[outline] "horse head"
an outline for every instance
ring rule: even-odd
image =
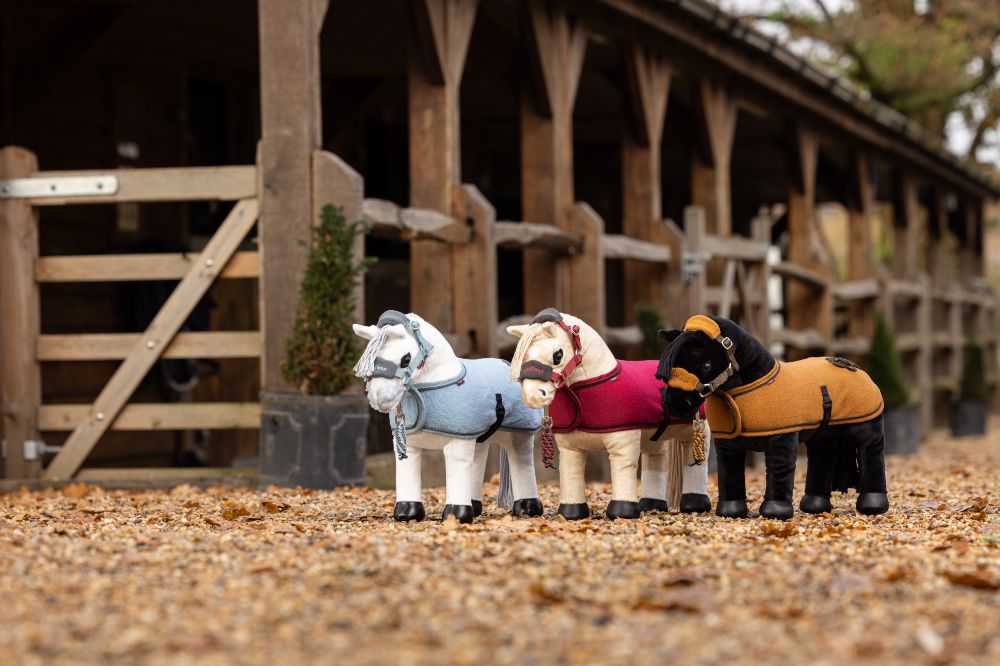
[[[709,395],[724,384],[738,371],[740,366],[735,357],[733,340],[724,334],[720,325],[728,321],[721,318],[696,315],[688,320],[683,330],[659,330],[659,336],[669,344],[661,357],[656,374],[657,378],[666,384],[664,391],[664,409],[670,416],[685,419],[693,418]]]
[[[511,363],[510,375],[511,381],[520,381],[522,386],[522,399],[530,408],[544,408],[551,404],[557,391],[583,362],[584,336],[594,332],[581,321],[559,312],[552,307],[539,312],[530,324],[508,326],[506,330],[511,335],[520,338]]]
[[[371,408],[387,414],[398,405],[409,388],[427,369],[427,361],[433,351],[441,347],[450,348],[443,336],[435,328],[413,313],[406,315],[394,310],[388,310],[381,315],[376,325],[368,326],[354,323],[353,330],[358,336],[369,341],[354,370],[356,375],[366,381],[366,390]]]

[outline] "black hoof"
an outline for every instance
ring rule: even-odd
[[[482,514],[483,510],[483,506],[482,501],[478,500],[472,500],[472,505],[474,517],[478,517]]]
[[[590,517],[589,505],[585,503],[576,503],[572,504],[559,504],[558,513],[568,520],[578,520],[588,518]]]
[[[609,519],[636,519],[640,517],[640,510],[638,502],[632,502],[617,500],[613,500],[609,502],[606,511],[606,517]]]
[[[761,505],[759,511],[762,517],[781,520],[788,520],[793,516],[794,512],[792,502],[788,501],[770,500],[764,500]]]
[[[472,523],[474,518],[474,511],[472,505],[449,505],[451,504],[445,506],[442,516],[443,519],[447,519],[450,516],[455,516],[459,523],[467,524]]]
[[[405,501],[396,503],[394,509],[393,516],[396,521],[422,521],[425,517],[425,512],[422,502]]]
[[[828,513],[832,511],[832,505],[830,497],[826,497],[806,494],[801,499],[799,507],[802,512],[810,514],[815,514]]]
[[[857,499],[856,508],[858,512],[864,515],[877,515],[885,513],[889,507],[888,495],[884,493],[861,493]]]
[[[543,506],[539,498],[527,498],[514,501],[511,512],[514,517],[537,517],[543,515]]]
[[[681,513],[706,513],[711,511],[711,503],[707,495],[703,494],[688,493],[682,495],[679,508]]]
[[[669,508],[666,500],[650,498],[644,498],[639,499],[639,509],[640,513],[650,512],[652,511],[667,512]]]
[[[749,513],[748,506],[745,500],[728,500],[724,501],[719,501],[716,508],[716,515],[720,517],[729,518],[746,518]]]

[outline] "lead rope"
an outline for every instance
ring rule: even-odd
[[[405,418],[401,402],[397,406],[395,420],[395,425],[393,429],[393,436],[396,454],[398,460],[402,460],[407,459],[407,445],[405,425]]]
[[[506,448],[500,445],[499,472],[499,485],[497,499],[497,506],[501,508],[511,508],[513,505],[513,492],[509,456]]]
[[[693,462],[688,465],[693,466],[704,464],[706,458],[705,447],[705,441],[704,420],[699,410],[692,422],[693,429],[691,442],[693,457]]]
[[[545,468],[552,469],[559,469],[554,463],[555,451],[555,441],[552,429],[552,417],[545,415],[542,421],[541,441],[542,447],[542,460]]]

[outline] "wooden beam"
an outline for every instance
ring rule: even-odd
[[[790,262],[780,262],[772,266],[771,271],[786,278],[791,278],[820,291],[827,289],[830,285],[829,279],[824,275],[818,272]]]
[[[661,144],[671,77],[670,67],[664,58],[635,44],[626,49],[625,66],[634,131],[624,133],[622,144],[623,211],[623,230],[626,236],[659,245],[669,253],[669,232],[662,223]],[[641,262],[628,259],[625,263],[625,322],[636,323],[635,305],[641,303],[657,308],[663,316],[667,316],[669,307],[667,295],[668,281],[680,279],[679,264]]]
[[[161,254],[160,253],[126,255],[88,255],[39,257],[35,263],[35,280],[41,283],[90,282],[117,282],[159,280],[180,280],[195,265],[201,263],[202,255],[198,253],[183,254],[177,253]],[[257,278],[261,269],[258,252],[237,252],[219,275],[220,278]]]
[[[35,478],[39,472],[38,462],[24,459],[24,442],[39,439],[35,413],[41,401],[41,378],[39,366],[30,351],[30,346],[40,332],[40,311],[38,286],[34,279],[34,265],[39,252],[37,214],[25,199],[0,199],[0,403],[1,433],[7,444],[7,455],[4,467],[4,477],[11,479]],[[37,159],[32,152],[17,147],[0,148],[0,179],[28,177],[37,170]]]
[[[319,37],[322,26],[320,19],[329,0],[259,0],[258,7],[261,113],[261,138],[259,161],[261,279],[260,290],[260,316],[264,345],[261,367],[261,389],[266,392],[294,392],[295,388],[284,380],[280,368],[296,314],[297,299],[308,256],[314,217],[312,159],[322,142]]]
[[[601,243],[602,253],[606,259],[623,259],[633,262],[648,264],[652,264],[663,272],[663,267],[671,262],[671,249],[669,245],[664,245],[642,240],[619,234],[605,234]]]
[[[867,284],[870,292],[872,285],[875,291],[870,298],[853,298],[854,302],[847,304],[848,334],[853,339],[863,338],[870,339],[874,332],[875,297],[878,293],[878,282],[874,279],[875,271],[872,236],[874,221],[874,184],[872,180],[870,155],[856,150],[849,153],[847,200],[849,235],[848,260],[848,279],[857,284]],[[839,285],[837,295],[841,298],[846,298],[851,294],[846,285]]]
[[[494,234],[496,211],[475,185],[455,186],[455,218],[469,221],[468,227],[473,232],[471,243],[453,246],[454,282],[456,286],[453,317],[455,332],[469,337],[474,356],[494,357],[498,354],[494,332],[498,321],[496,290],[497,286],[497,255]]]
[[[707,299],[707,259],[712,256],[706,245],[706,229],[707,225],[705,208],[693,205],[685,208],[684,213],[684,231],[686,239],[685,251],[696,261],[700,262],[700,269],[691,275],[687,284],[687,314],[709,314]],[[684,322],[681,318],[670,323],[679,328]]]
[[[941,187],[933,189],[928,221],[928,231],[929,235],[927,265],[935,288],[940,288],[950,283],[952,262],[949,245],[945,240],[949,233],[948,224],[947,195]]]
[[[497,246],[508,248],[545,248],[554,252],[569,255],[582,251],[583,247],[583,240],[579,235],[548,224],[542,224],[523,222],[500,221],[495,223],[494,238]]]
[[[369,198],[364,200],[362,208],[362,219],[370,225],[372,235],[407,241],[420,240],[433,240],[448,243],[469,243],[472,238],[472,232],[467,225],[446,214],[433,210],[422,208],[402,208],[390,201]]]
[[[904,171],[898,171],[896,179],[893,205],[894,211],[894,221],[893,225],[894,239],[892,269],[894,277],[911,279],[916,276],[917,266],[918,207],[916,182],[912,176]]]
[[[817,134],[811,129],[798,125],[793,128],[789,167],[793,175],[788,192],[788,220],[789,234],[788,261],[827,278],[827,286],[817,291],[815,287],[798,280],[786,282],[786,328],[801,331],[812,328],[818,331],[823,340],[830,341],[833,336],[833,308],[832,291],[829,286],[830,268],[824,262],[815,215],[816,174],[819,147]],[[793,345],[801,350],[803,345]]]
[[[257,429],[260,425],[261,410],[259,403],[141,403],[126,405],[110,429],[117,431],[181,430],[213,429]],[[92,414],[90,405],[43,405],[38,410],[38,419],[41,431],[75,431],[88,421]]]
[[[410,206],[430,209],[451,217],[453,202],[453,187],[461,183],[460,144],[460,113],[459,92],[469,42],[478,7],[478,0],[416,0],[409,4],[413,12],[415,38],[411,44],[408,72],[409,163],[410,169]],[[453,283],[451,249],[434,241],[412,241],[410,255],[410,307],[443,331],[453,330],[454,291],[459,287]]]
[[[54,334],[38,335],[35,347],[35,357],[39,361],[123,360],[142,339],[142,333],[114,333],[110,334]],[[173,358],[193,359],[202,358],[259,358],[261,347],[261,337],[258,331],[230,331],[226,332],[194,332],[178,333],[163,352],[162,358],[168,359]]]
[[[703,249],[711,254],[712,258],[734,259],[751,262],[762,262],[766,260],[769,247],[766,243],[738,236],[728,236],[706,235],[703,242]]]
[[[256,222],[258,209],[257,200],[244,200],[239,202],[213,236],[202,253],[204,260],[201,265],[194,266],[176,288],[91,406],[86,417],[73,431],[65,443],[62,450],[43,473],[45,479],[58,480],[72,477],[101,437],[113,423],[130,397],[213,282],[218,274]]]
[[[30,178],[43,179],[66,177],[81,178],[112,176],[117,179],[118,189],[114,194],[93,196],[41,197],[31,199],[30,203],[37,206],[47,206],[71,204],[100,204],[134,202],[200,201],[204,200],[229,201],[254,197],[257,193],[257,165],[244,166],[156,168],[79,171],[46,171],[34,173]]]
[[[525,219],[566,229],[570,229],[574,203],[573,160],[573,110],[583,64],[587,38],[584,30],[561,6],[551,5],[540,0],[528,0],[525,5],[529,63],[533,77],[524,83],[534,94],[527,91],[521,97],[521,171],[522,211]],[[523,264],[525,308],[533,313],[550,306],[563,307],[568,299],[567,266],[549,252],[538,249],[525,250]]]
[[[706,79],[701,79],[698,84],[697,93],[698,110],[696,114],[700,138],[699,149],[695,151],[692,166],[692,205],[702,206],[706,211],[707,233],[723,236],[729,235],[732,230],[731,159],[738,112],[736,101],[722,84]]]

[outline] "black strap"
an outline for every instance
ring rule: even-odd
[[[502,395],[498,393],[495,394],[496,400],[496,420],[492,426],[483,434],[476,439],[477,443],[484,443],[500,428],[505,417],[506,411],[502,401]]]
[[[668,409],[667,402],[667,392],[666,388],[660,388],[662,399],[662,405],[664,416],[663,420],[657,429],[650,438],[650,441],[658,441],[666,429],[670,425],[671,419]]]
[[[804,438],[800,436],[800,442],[807,443],[812,440],[824,430],[828,425],[832,415],[832,400],[830,396],[826,385],[821,385],[821,389],[823,409],[823,417],[817,428],[811,432],[808,437]]]

